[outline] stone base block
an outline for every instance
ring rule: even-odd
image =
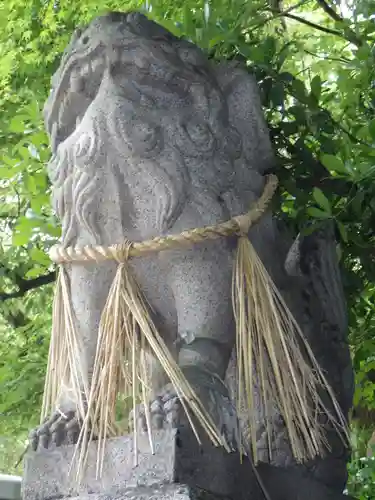
[[[177,430],[165,430],[154,433],[154,442],[155,454],[151,453],[147,436],[138,436],[138,464],[134,463],[134,441],[131,435],[108,440],[105,451],[103,472],[99,480],[96,476],[96,442],[90,445],[88,463],[83,479],[78,487],[73,474],[69,476],[69,471],[75,449],[72,445],[28,454],[26,458],[22,491],[24,500],[211,500],[265,500],[265,496],[249,462],[244,458],[242,465],[238,453],[227,453],[223,449],[214,447],[205,441],[200,446],[190,428],[182,427]],[[324,484],[318,483],[297,467],[285,469],[264,464],[260,464],[257,470],[270,500],[350,500],[346,496],[328,489]]]
[[[121,495],[111,496],[100,494],[93,494],[76,497],[71,497],[71,500],[193,500],[195,496],[188,486],[174,485],[170,485],[157,488],[143,488],[131,489],[126,492],[124,491]]]
[[[190,497],[200,491],[222,498],[238,498],[239,472],[242,467],[238,453],[228,454],[225,450],[213,447],[210,443],[204,442],[200,446],[190,428],[182,427],[177,431],[173,429],[154,432],[153,439],[155,454],[151,453],[147,435],[138,436],[138,461],[136,466],[133,436],[126,436],[107,440],[104,458],[104,466],[100,479],[96,477],[96,465],[97,444],[93,442],[90,446],[86,470],[79,486],[76,481],[74,474],[69,472],[75,450],[74,446],[66,446],[30,453],[26,457],[22,491],[24,500],[54,500],[64,498],[97,499],[140,498],[147,494],[153,498],[180,498],[180,490],[178,485],[187,485]]]
[[[79,487],[75,479],[74,468],[70,472],[75,446],[66,446],[30,453],[26,457],[22,491],[24,500],[51,500],[57,498],[91,495],[104,495],[103,498],[109,498],[105,495],[115,498],[119,493],[133,489],[158,487],[162,484],[173,483],[175,455],[175,431],[154,433],[154,439],[155,455],[151,453],[150,446],[146,436],[140,436],[138,442],[137,465],[135,461],[135,456],[133,436],[126,436],[108,440],[106,445],[103,470],[99,480],[96,472],[97,445],[94,441],[90,446],[86,470]]]

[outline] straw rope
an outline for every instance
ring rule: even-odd
[[[253,225],[261,218],[268,206],[275,192],[278,182],[277,177],[273,175],[268,175],[265,187],[261,196],[254,204],[250,211],[245,214],[235,217],[228,221],[209,226],[184,231],[179,234],[155,238],[141,242],[133,242],[129,244],[128,240],[122,244],[114,245],[108,247],[100,246],[67,247],[57,246],[52,247],[50,251],[50,256],[51,260],[57,263],[81,262],[115,260],[119,262],[123,262],[132,257],[138,257],[152,253],[160,252],[164,250],[193,245],[197,243],[235,235],[247,235],[249,229]]]

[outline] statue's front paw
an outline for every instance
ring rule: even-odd
[[[152,428],[157,429],[161,429],[165,427],[171,428],[176,428],[181,414],[182,408],[181,402],[172,384],[168,384],[158,396],[151,402],[150,409],[150,419]],[[143,424],[147,431],[147,421],[145,413],[143,416],[144,421]]]
[[[226,448],[232,451],[239,450],[241,441],[239,424],[235,408],[228,395],[226,388],[221,380],[208,372],[198,371],[200,370],[194,366],[194,376],[189,376],[188,379],[194,389],[197,396],[200,400],[215,426],[218,434]],[[159,430],[165,428],[178,428],[181,423],[185,426],[187,421],[184,408],[172,384],[168,384],[153,400],[149,405],[148,416],[142,404],[136,411],[137,417],[137,428],[144,432],[148,431],[148,419],[152,430]],[[190,371],[185,370],[187,375],[191,375]],[[197,424],[197,420],[193,417],[193,421]],[[134,413],[132,417],[134,421]]]
[[[171,384],[169,384],[150,402],[148,409],[148,415],[144,406],[145,405],[139,405],[136,410],[137,428],[142,430],[143,432],[147,432],[148,428],[148,420],[152,430],[160,430],[164,428],[176,428],[181,414],[182,406],[175,390]],[[134,411],[132,411],[130,417],[131,427],[134,426]]]
[[[74,410],[64,413],[56,411],[39,426],[30,433],[29,438],[30,447],[35,451],[68,444],[76,444],[78,441],[81,428],[81,423]]]

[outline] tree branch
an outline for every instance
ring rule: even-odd
[[[316,0],[317,2],[322,8],[335,22],[344,23],[345,23],[345,19],[331,6],[325,1],[327,0]],[[347,31],[350,35],[350,41],[356,45],[358,47],[362,45],[363,45],[363,43],[361,39],[359,39],[354,31],[348,28],[347,27]],[[348,36],[347,39],[349,39]]]
[[[313,22],[307,20],[301,17],[288,13],[281,13],[286,17],[292,19],[315,29],[325,33],[334,35],[339,37],[352,43],[358,47],[361,47],[363,44],[362,40],[358,38],[352,30],[349,30],[346,35],[338,30],[322,26]],[[344,21],[343,19],[340,21]]]
[[[27,280],[23,279],[18,279],[17,283],[19,290],[14,292],[9,293],[0,291],[0,302],[2,302],[10,299],[23,297],[28,291],[35,289],[40,287],[54,282],[56,278],[56,273],[57,272],[53,271],[45,275],[40,276],[34,279]]]
[[[352,63],[352,61],[350,59],[342,58],[328,57],[322,56],[318,54],[312,52],[306,49],[304,49],[304,52],[314,57],[325,60],[339,62],[346,64]]]
[[[308,26],[323,32],[329,34],[335,35],[340,37],[346,39],[345,37],[340,31],[319,25],[296,15],[288,13],[283,13],[284,16],[297,21]]]
[[[317,2],[330,17],[334,20],[338,22],[343,22],[344,20],[342,16],[336,12],[334,8],[329,5],[325,0],[316,0]]]
[[[264,20],[260,23],[252,28],[254,30],[261,28],[269,22],[275,20],[296,9],[305,4],[308,0],[302,0],[299,2],[291,6],[285,10],[283,11],[270,7],[264,10],[271,12],[273,15]]]

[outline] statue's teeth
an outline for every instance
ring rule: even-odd
[[[52,151],[55,151],[56,147],[57,132],[57,128],[58,126],[56,122],[54,122],[52,126],[50,137],[51,147]]]
[[[80,72],[81,76],[88,76],[90,73],[91,68],[90,67],[90,63],[87,62],[81,67]]]
[[[71,91],[76,93],[80,93],[84,91],[85,85],[85,81],[83,77],[80,73],[72,73],[70,79],[70,83]]]
[[[99,59],[95,59],[90,63],[92,72],[96,72],[96,70],[102,66],[103,62],[103,61]]]
[[[129,57],[129,53],[125,50],[124,50],[120,52],[120,55],[119,60],[124,63],[129,64],[130,61],[131,63],[131,57]]]

